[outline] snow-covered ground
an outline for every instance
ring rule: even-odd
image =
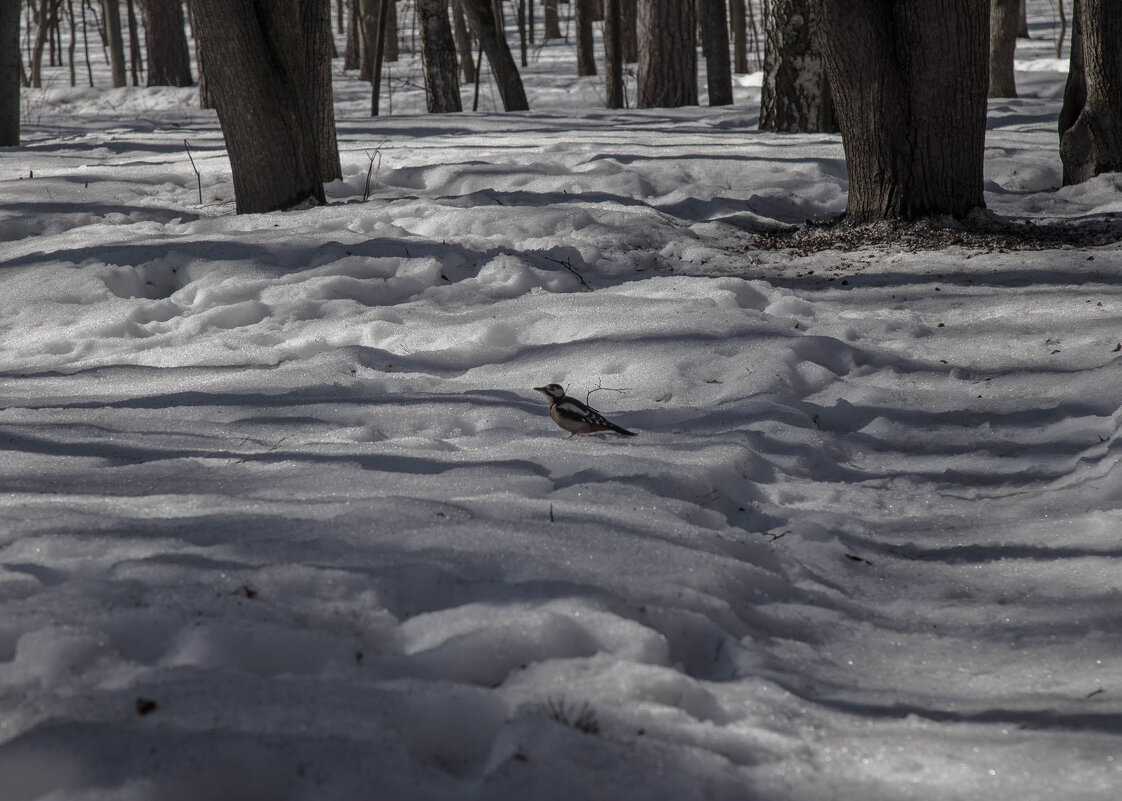
[[[43,91],[26,91],[25,145],[0,155],[0,799],[68,801],[447,799],[972,799],[1117,799],[1122,791],[1122,468],[1118,467],[1122,356],[1122,259],[1117,245],[1033,251],[959,247],[918,253],[899,246],[800,255],[758,249],[755,233],[844,210],[846,173],[838,136],[758,134],[758,75],[741,78],[736,107],[614,112],[598,110],[599,80],[572,78],[572,51],[551,43],[525,72],[533,112],[496,114],[485,86],[481,114],[421,116],[414,60],[395,65],[394,116],[366,118],[367,88],[339,72],[339,130],[345,176],[323,208],[237,218],[219,126],[189,90],[70,90],[57,69]],[[992,102],[986,164],[989,208],[1010,218],[1111,228],[1122,206],[1119,175],[1060,190],[1055,122],[1067,64],[1054,58],[1049,4],[1034,2],[1033,40],[1019,44],[1018,76],[1025,98]],[[639,436],[565,438],[532,388],[555,380]],[[185,139],[202,176],[200,201]]]

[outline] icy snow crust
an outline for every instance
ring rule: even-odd
[[[530,114],[415,115],[419,92],[398,89],[393,118],[364,118],[365,89],[348,74],[337,83],[345,180],[329,186],[328,207],[237,218],[218,124],[188,90],[30,90],[40,116],[0,161],[0,799],[281,799],[1117,799],[1122,783],[1119,407],[1122,374],[1118,246],[1033,252],[824,252],[802,258],[755,250],[751,233],[844,209],[845,167],[838,137],[757,134],[758,90],[746,79],[733,109],[596,113],[598,82],[571,79],[571,52],[559,43],[535,54]],[[1049,23],[1038,20],[1018,56],[1038,97],[992,103],[986,165],[989,207],[1013,218],[1098,224],[1122,210],[1116,175],[1060,191],[1054,126],[1064,63],[1050,63]],[[591,403],[640,436],[565,438],[531,388],[555,380]],[[182,142],[187,138],[202,175],[203,205]]]

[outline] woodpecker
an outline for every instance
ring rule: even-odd
[[[608,431],[627,436],[634,436],[635,432],[629,431],[607,420],[600,412],[576,399],[566,396],[564,388],[554,382],[542,387],[535,387],[535,391],[543,393],[549,400],[550,405],[549,412],[552,419],[563,429],[570,432],[570,437],[577,435]]]

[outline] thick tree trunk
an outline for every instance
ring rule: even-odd
[[[107,40],[110,56],[112,79],[114,88],[120,88],[127,85],[126,66],[118,0],[101,0],[104,14]]]
[[[1067,185],[1083,182],[1103,173],[1122,171],[1122,29],[1122,14],[1118,13],[1117,0],[1076,0],[1072,15],[1073,22],[1069,76],[1060,118],[1060,152],[1063,165],[1063,184]]]
[[[145,0],[146,20],[145,29],[148,60],[148,86],[170,86],[185,87],[193,84],[188,45],[185,32],[185,23],[181,0]]]
[[[309,200],[325,202],[323,163],[330,160],[325,153],[334,143],[325,140],[324,122],[331,114],[331,95],[324,92],[323,72],[331,67],[323,28],[329,24],[328,5],[321,0],[272,0],[268,4],[249,0],[192,0],[196,36],[204,55],[211,90],[227,146],[233,178],[237,213],[265,212],[288,208]]]
[[[765,43],[764,72],[761,94],[760,130],[791,133],[836,132],[838,128],[824,62],[814,30],[817,23],[810,0],[772,0],[765,23]]]
[[[638,0],[620,0],[621,34],[622,55],[624,63],[638,63],[638,39],[637,34]]]
[[[736,74],[746,74],[750,72],[747,55],[747,30],[745,0],[730,0],[730,14],[733,44],[734,63],[733,68]]]
[[[728,23],[725,6],[725,0],[699,0],[698,8],[703,54],[705,58],[709,100],[709,106],[731,105],[733,101],[732,82],[729,53]]]
[[[464,84],[476,84],[477,78],[473,56],[472,39],[467,26],[462,5],[462,0],[452,0],[451,7],[453,18],[453,30]]]
[[[544,0],[544,41],[562,38],[559,25],[558,0]]]
[[[422,59],[426,91],[427,110],[431,113],[458,112],[462,110],[455,45],[449,20],[447,0],[416,0],[421,29]]]
[[[22,65],[19,44],[20,22],[20,2],[0,2],[0,147],[11,147],[20,145],[20,98]]]
[[[990,27],[989,96],[993,98],[1012,98],[1017,96],[1014,75],[1014,59],[1018,18],[1018,0],[990,0]]]
[[[476,36],[486,54],[494,75],[505,110],[510,111],[521,111],[529,108],[523,85],[514,59],[504,37],[500,36],[491,0],[463,0],[463,6],[469,18]]]
[[[984,206],[982,163],[987,105],[988,5],[982,0],[933,0],[920,6],[909,0],[814,0],[813,6],[822,27],[821,42],[844,145],[850,186],[846,218],[853,223],[949,215],[959,219]]]
[[[572,0],[573,7],[575,12],[575,22],[577,30],[577,76],[593,76],[597,74],[595,59],[593,32],[593,0]]]
[[[620,0],[605,0],[605,16],[603,34],[605,55],[606,107],[610,109],[624,108],[623,79],[623,62]]]
[[[637,104],[638,108],[677,107],[698,104],[696,57],[696,7],[692,0],[638,0],[638,41],[639,47]]]

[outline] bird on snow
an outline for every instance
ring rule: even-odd
[[[566,396],[564,388],[555,383],[533,389],[546,395],[550,402],[549,414],[556,424],[570,433],[570,437],[577,435],[608,431],[627,436],[634,436],[635,432],[629,431],[609,421],[597,410],[576,399]]]

